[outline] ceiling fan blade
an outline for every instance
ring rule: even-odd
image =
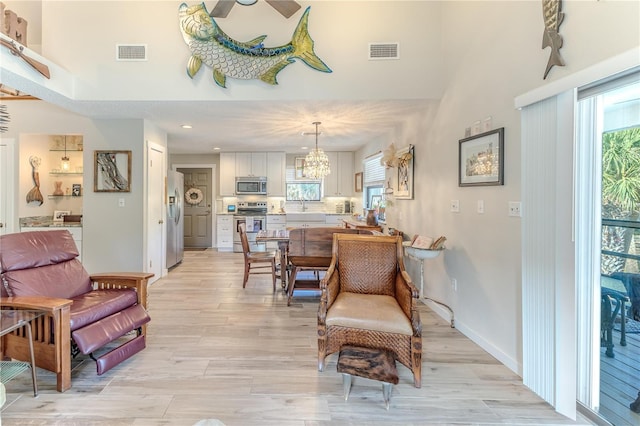
[[[298,11],[301,7],[296,1],[290,0],[266,0],[268,4],[269,4],[281,14],[287,18],[291,17],[294,13]]]
[[[209,15],[216,18],[226,18],[234,4],[235,4],[235,0],[219,0],[212,11],[211,11]]]

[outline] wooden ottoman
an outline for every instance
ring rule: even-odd
[[[351,378],[353,375],[382,382],[383,393],[386,409],[389,410],[390,397],[393,384],[398,384],[398,375],[395,363],[395,356],[391,351],[352,346],[343,346],[340,351],[337,366],[337,371],[343,374],[343,385],[345,401],[348,400],[351,387]]]

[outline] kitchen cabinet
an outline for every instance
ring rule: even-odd
[[[235,152],[235,177],[254,176],[267,176],[267,156],[265,152]]]
[[[283,152],[267,152],[267,188],[269,196],[273,196],[284,197],[286,192],[285,185],[286,161],[286,154]]]
[[[266,218],[267,222],[266,227],[267,230],[286,230],[287,226],[286,220],[286,216],[282,214],[267,214]],[[270,250],[274,250],[278,249],[278,242],[275,241],[271,242],[271,241],[266,243],[267,249]]]
[[[220,196],[235,196],[235,182],[236,154],[234,153],[220,153]]]
[[[316,222],[312,221],[304,222],[300,222],[296,221],[294,222],[287,222],[286,227],[289,228],[308,228],[323,227],[327,226],[325,222],[324,221],[320,222],[320,221]]]
[[[346,220],[351,218],[351,214],[327,214],[325,220],[326,226],[335,226],[344,227],[343,219],[344,220]]]
[[[324,196],[329,197],[350,197],[353,195],[354,177],[354,168],[353,164],[354,158],[353,152],[327,152],[330,164],[331,173],[324,178]]]
[[[216,216],[216,230],[217,242],[216,246],[219,251],[233,251],[233,215],[227,214],[228,215],[222,214]]]
[[[220,196],[235,196],[235,178],[251,176],[258,177],[267,176],[267,188],[269,196],[285,196],[285,178],[286,156],[284,152],[234,152],[230,153],[220,153]]]

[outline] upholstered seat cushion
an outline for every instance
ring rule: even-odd
[[[393,333],[411,336],[413,332],[411,324],[409,320],[394,297],[384,295],[368,294],[360,294],[341,291],[328,311],[326,321],[327,326],[337,326]]]
[[[95,290],[76,297],[72,298],[73,302],[70,309],[70,330],[73,331],[95,322],[113,314],[123,310],[137,303],[137,292],[131,289],[114,289],[112,290]]]

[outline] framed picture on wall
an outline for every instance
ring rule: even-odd
[[[130,184],[131,180],[131,151],[94,151],[94,192],[130,192],[131,188]]]
[[[473,186],[504,185],[504,128],[497,129],[465,138],[459,141],[459,186]]]
[[[396,199],[414,199],[414,145],[408,145],[410,146],[397,152],[398,161],[397,174],[397,189],[394,194]]]
[[[359,173],[355,173],[355,189],[354,187],[355,192],[362,192],[363,190],[363,172],[357,172]]]

